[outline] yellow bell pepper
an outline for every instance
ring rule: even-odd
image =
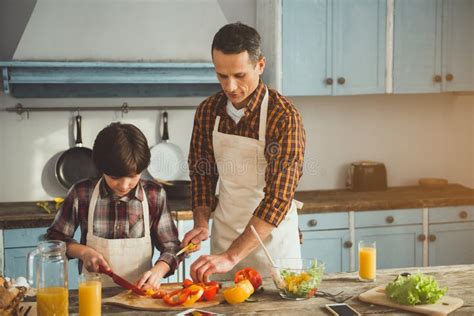
[[[243,302],[247,299],[253,294],[254,290],[253,286],[249,280],[245,280],[238,282],[235,286],[224,290],[223,294],[226,301],[230,304],[238,304]]]
[[[192,305],[197,301],[200,299],[204,292],[204,288],[200,287],[202,286],[194,285],[194,284],[188,287],[191,293],[186,300],[182,305],[184,306],[188,306]]]

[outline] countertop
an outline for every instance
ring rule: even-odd
[[[448,286],[448,296],[461,298],[465,305],[451,314],[456,315],[474,315],[474,264],[470,265],[444,266],[435,267],[377,270],[377,281],[372,283],[365,283],[359,282],[356,273],[340,273],[326,274],[318,290],[334,294],[339,292],[344,291],[339,297],[346,299],[346,303],[350,305],[363,314],[377,314],[406,315],[411,313],[392,308],[364,303],[358,300],[358,295],[376,286],[385,285],[400,273],[409,272],[413,273],[419,271],[432,275],[439,283],[441,287]],[[239,313],[244,314],[256,314],[254,313],[273,315],[278,314],[301,315],[330,314],[324,309],[324,304],[333,303],[328,298],[318,297],[302,301],[293,301],[285,300],[280,297],[271,280],[264,279],[264,292],[255,294],[256,302],[247,302],[237,305],[229,305],[224,303],[205,309],[216,313],[227,314]],[[177,312],[157,312],[135,311],[130,309],[104,304],[102,308],[102,315],[153,315],[157,314],[166,315],[175,315]],[[70,291],[70,315],[77,315],[78,309],[77,291]],[[123,289],[115,288],[103,289],[103,297],[109,297],[119,293]]]
[[[375,210],[403,209],[466,205],[474,205],[474,190],[457,184],[450,184],[442,188],[436,189],[430,189],[418,186],[389,187],[386,191],[362,192],[355,192],[345,189],[304,191],[296,192],[295,199],[304,203],[303,209],[299,210],[299,214],[304,214],[322,212],[366,211]],[[56,212],[49,214],[35,205],[35,201],[23,202],[0,203],[0,229],[43,227],[49,226],[54,218]],[[169,200],[168,203],[174,217],[179,220],[192,220],[191,201],[187,200]],[[54,211],[54,205],[51,201],[50,206]]]

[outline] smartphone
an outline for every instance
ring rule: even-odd
[[[353,308],[347,304],[345,303],[336,303],[334,304],[327,304],[325,305],[328,310],[334,315],[341,316],[351,316],[362,315]]]

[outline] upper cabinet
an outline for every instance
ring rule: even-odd
[[[283,0],[282,23],[282,90],[285,95],[342,95],[383,93],[385,89],[386,59],[386,1],[380,0],[361,0],[355,1],[333,0]]]
[[[464,91],[474,89],[473,64],[474,26],[472,17],[474,1],[470,0],[419,0],[415,1],[409,0],[396,0],[394,4],[394,58],[393,69],[394,74],[393,83],[394,93],[416,93],[450,91]]]

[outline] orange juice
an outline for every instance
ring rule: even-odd
[[[360,247],[359,250],[359,276],[361,280],[372,281],[376,279],[376,249],[373,247]]]
[[[68,316],[68,290],[63,287],[49,287],[47,288],[42,288],[38,289],[37,296],[37,316]]]
[[[87,280],[80,283],[78,288],[79,294],[79,315],[84,316],[101,316],[101,282],[97,280]]]

